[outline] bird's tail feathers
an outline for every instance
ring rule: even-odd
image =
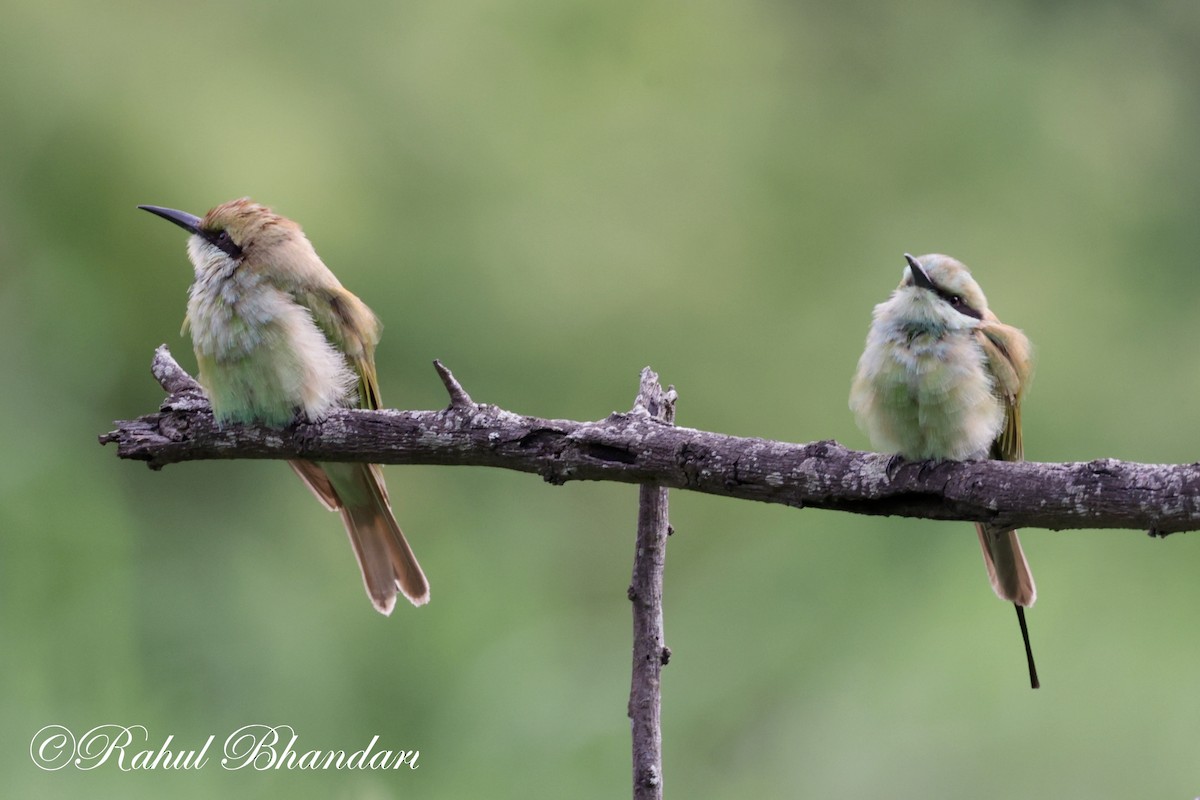
[[[386,616],[393,610],[398,589],[414,605],[419,606],[428,602],[430,597],[428,582],[411,548],[385,500],[377,492],[373,502],[342,507],[341,514],[357,560],[360,567],[367,592],[376,608]]]
[[[999,528],[980,523],[976,525],[990,582],[998,597],[1023,607],[1031,607],[1036,599],[1036,589],[1030,568],[1022,550],[1016,530]]]
[[[304,460],[289,462],[304,483],[325,506],[340,513],[362,574],[367,593],[376,609],[388,616],[393,610],[398,589],[413,604],[419,606],[428,602],[430,595],[428,582],[392,512],[381,472],[376,465],[356,463],[320,463]]]

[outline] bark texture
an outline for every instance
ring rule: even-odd
[[[155,414],[116,423],[117,429],[100,437],[101,443],[116,443],[119,457],[145,461],[154,469],[187,460],[237,458],[348,460],[392,464],[426,464],[499,467],[538,474],[554,485],[573,480],[607,480],[697,491],[734,498],[866,514],[987,522],[1005,527],[1062,529],[1123,528],[1146,530],[1158,535],[1200,528],[1200,465],[1151,465],[1107,459],[1074,463],[1000,462],[906,462],[890,456],[849,450],[831,440],[800,444],[732,436],[675,426],[635,410],[588,422],[534,418],[473,401],[444,366],[434,363],[451,397],[451,406],[439,411],[344,410],[316,422],[301,422],[282,430],[246,425],[216,426],[202,391],[162,346],[156,351],[152,372],[170,395]]]
[[[643,484],[639,490],[639,505],[635,557],[629,593],[633,619],[633,660],[628,715],[631,723],[633,766],[633,797],[637,800],[661,800],[663,793],[661,714],[661,669],[666,665],[670,651],[665,645],[663,614],[664,577],[667,541],[670,531],[668,512],[668,489],[654,484]],[[642,371],[640,388],[632,414],[668,424],[673,424],[676,395],[673,389],[664,391],[656,374],[647,367]]]

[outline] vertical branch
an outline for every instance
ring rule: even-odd
[[[654,484],[644,484],[639,487],[639,505],[635,559],[628,594],[632,604],[633,628],[633,651],[631,689],[628,710],[631,723],[633,767],[633,795],[636,800],[659,800],[663,797],[660,679],[662,667],[667,663],[670,653],[664,642],[662,599],[667,538],[671,532],[668,516],[668,489]],[[673,425],[676,395],[673,389],[663,391],[656,374],[647,367],[642,371],[640,389],[632,413],[643,415]]]

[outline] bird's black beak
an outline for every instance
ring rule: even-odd
[[[202,219],[186,212],[152,205],[139,205],[138,208],[149,212],[170,221],[193,234],[199,233],[199,225]]]
[[[923,269],[918,261],[912,256],[906,253],[904,256],[908,264],[915,285],[921,288],[931,291],[937,291],[936,287]]]

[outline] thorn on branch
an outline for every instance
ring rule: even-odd
[[[475,405],[471,398],[454,376],[451,371],[435,358],[433,364],[450,397],[450,408],[455,409],[467,408]]]
[[[203,390],[197,381],[184,370],[171,355],[168,346],[164,343],[156,349],[152,362],[152,374],[169,395],[194,393],[203,394]]]
[[[160,344],[154,352],[154,359],[150,363],[150,372],[167,393],[167,401],[163,402],[162,409],[178,407],[182,410],[197,409],[197,400],[203,405],[209,405],[209,398],[205,395],[203,387],[176,361],[166,344]]]
[[[151,372],[162,388],[167,392],[167,396],[160,405],[160,411],[202,411],[210,408],[210,402],[201,385],[177,363],[171,354],[167,344],[162,344],[156,350],[152,361]]]
[[[641,371],[639,390],[631,413],[638,416],[647,416],[670,424],[674,423],[677,394],[673,386],[664,390],[659,382],[659,376],[648,366]]]

